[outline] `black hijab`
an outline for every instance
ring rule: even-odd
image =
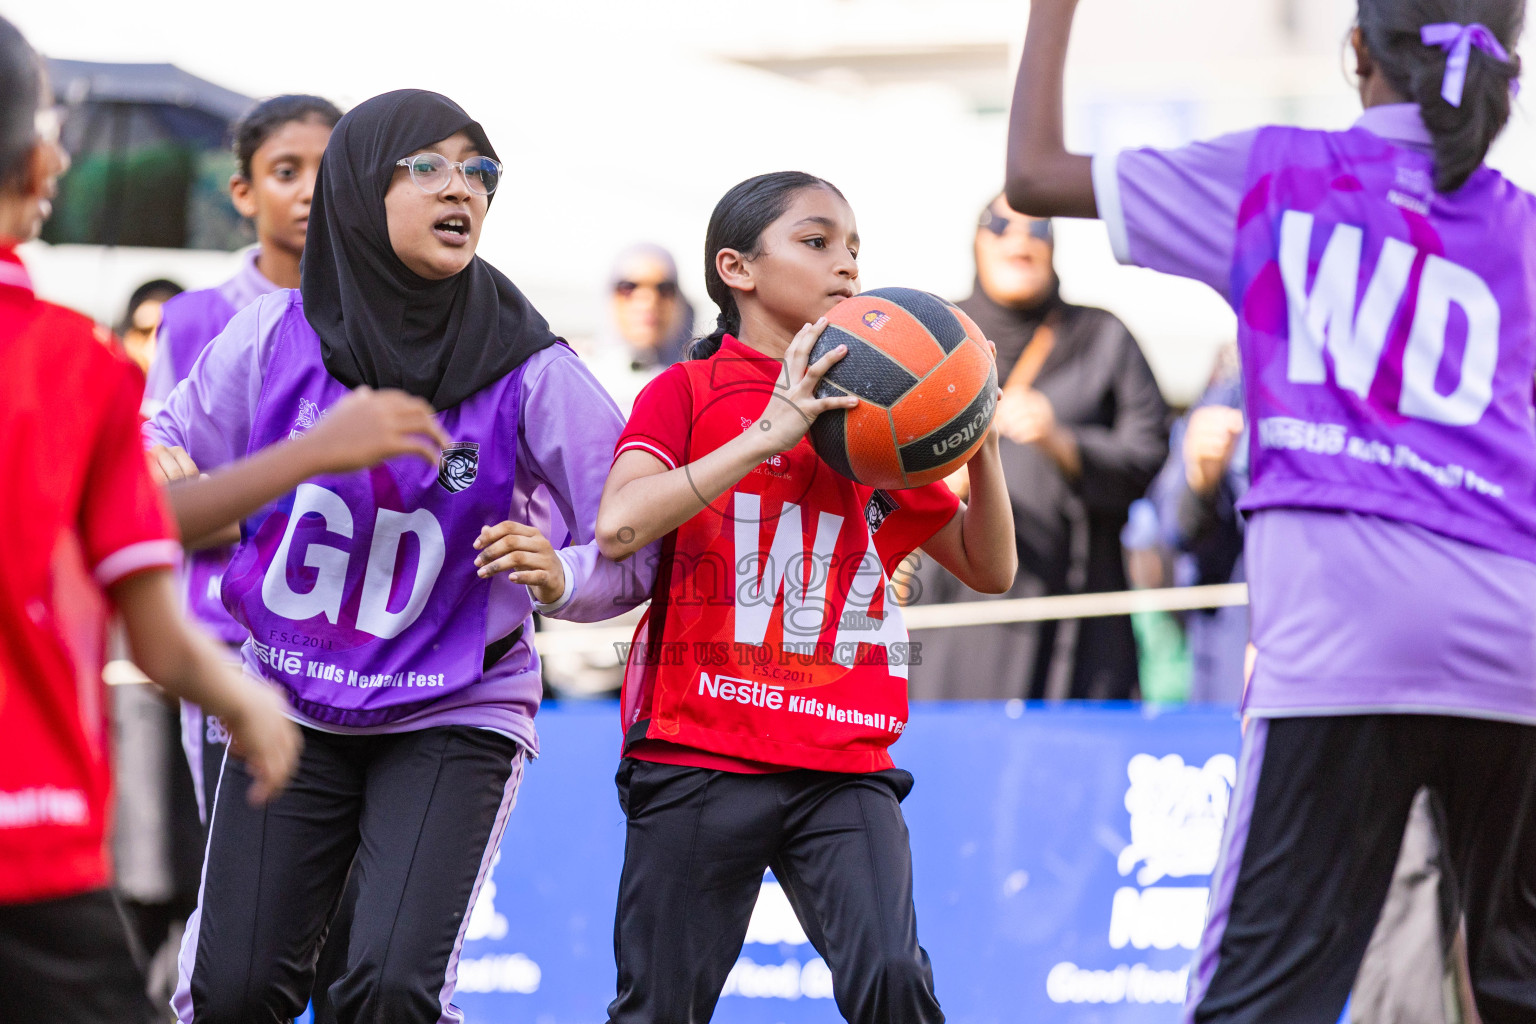
[[[400,90],[373,97],[348,112],[334,128],[318,172],[301,268],[304,315],[321,339],[324,364],[333,377],[350,387],[399,388],[430,401],[438,411],[451,407],[514,370],[529,356],[557,341],[544,318],[508,278],[477,256],[462,272],[440,282],[424,279],[405,267],[390,245],[384,200],[398,161],[463,129],[483,155],[497,158],[482,128],[461,107],[440,94],[418,90]]]
[[[1059,293],[1059,281],[1054,276],[1048,292],[1035,306],[1022,309],[1002,305],[987,296],[978,276],[975,282],[971,296],[957,304],[981,329],[985,337],[996,345],[999,381],[1005,381],[1038,328],[1049,315],[1066,306]],[[1058,330],[1056,342],[1059,347],[1063,340]]]

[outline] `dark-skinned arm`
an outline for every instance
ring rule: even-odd
[[[1063,88],[1065,63],[1076,0],[1035,0],[1031,4],[1022,60],[1018,71],[1010,115],[1005,191],[1009,205],[1020,212],[1037,217],[1061,216],[1091,218],[1098,216],[1092,181],[1091,158],[1067,152],[1064,140]]]

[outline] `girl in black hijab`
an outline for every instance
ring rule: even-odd
[[[431,91],[400,90],[369,99],[341,121],[334,131],[317,179],[301,271],[305,316],[321,339],[326,369],[348,386],[396,387],[426,399],[442,411],[516,369],[529,355],[557,341],[544,318],[507,277],[473,253],[481,218],[468,226],[468,266],[446,278],[423,277],[405,263],[393,247],[384,201],[397,172],[396,161],[462,131],[477,155],[500,163],[481,126],[453,101]],[[488,211],[494,193],[477,196]],[[470,206],[475,204],[474,188],[466,178]]]
[[[599,557],[593,528],[609,461],[624,423],[611,399],[510,280],[474,254],[501,168],[484,130],[453,102],[431,92],[398,91],[367,100],[337,124],[320,166],[297,292],[279,290],[246,307],[209,347],[148,428],[153,442],[184,448],[199,468],[214,471],[260,448],[244,465],[315,466],[304,445],[319,422],[334,436],[337,409],[365,389],[400,389],[431,403],[444,436],[421,437],[418,455],[365,470],[378,439],[353,428],[357,462],[305,481],[242,522],[243,542],[223,579],[223,603],[252,634],[243,650],[245,668],[285,691],[304,734],[305,751],[291,788],[264,810],[244,803],[246,767],[235,753],[225,758],[213,808],[198,911],[188,924],[174,1006],[182,1024],[290,1020],[312,996],[320,1021],[421,1022],[463,1019],[451,1001],[465,929],[515,799],[525,757],[538,750],[533,720],[542,691],[531,613],[589,621],[620,614],[651,589],[646,557],[617,566]],[[324,936],[346,885],[344,908]],[[570,537],[557,552],[547,537]]]

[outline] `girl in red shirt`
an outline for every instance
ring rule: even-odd
[[[755,177],[730,189],[712,214],[706,241],[706,286],[720,308],[719,329],[642,391],[618,447],[597,520],[598,544],[615,561],[663,540],[652,604],[630,655],[624,695],[625,755],[616,779],[629,826],[616,922],[618,993],[608,1012],[615,1023],[708,1020],[741,947],[766,867],[772,869],[815,947],[830,967],[838,1006],[850,1022],[940,1022],[927,955],[917,943],[908,837],[899,805],[913,783],[886,753],[906,725],[906,666],[919,659],[889,590],[889,574],[903,557],[920,547],[976,591],[1006,591],[1016,570],[1012,520],[993,434],[969,462],[971,504],[964,505],[942,484],[891,493],[853,483],[821,462],[805,436],[816,415],[856,404],[848,396],[815,397],[817,385],[846,347],[808,363],[830,308],[859,289],[854,213],[836,187],[810,174],[783,172]]]
[[[108,702],[101,676],[109,615],[120,614],[134,661],[168,693],[197,701],[223,717],[252,769],[251,802],[264,802],[283,787],[299,756],[300,736],[279,693],[224,666],[219,650],[181,616],[173,577],[179,554],[176,529],[145,466],[138,439],[142,377],[87,318],[38,298],[15,247],[38,236],[68,162],[42,61],[14,25],[0,17],[0,376],[7,393],[0,405],[0,710],[0,1021],[69,1021],[73,1024],[131,1024],[152,1019],[143,977],[110,886],[108,847],[111,787]]]

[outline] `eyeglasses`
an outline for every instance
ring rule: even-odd
[[[474,156],[462,162],[451,161],[436,152],[425,152],[397,161],[395,167],[406,167],[414,184],[423,192],[433,194],[443,191],[450,184],[454,169],[461,171],[469,189],[479,195],[490,196],[498,186],[503,165],[487,156]]]
[[[1052,224],[1049,219],[1020,218],[1016,220],[999,214],[991,207],[987,207],[981,214],[978,223],[978,228],[986,230],[998,237],[1004,236],[1015,223],[1022,221],[1026,226],[1030,236],[1050,244],[1054,244]]]
[[[645,283],[628,280],[619,280],[614,285],[614,293],[620,297],[630,299],[639,289],[649,289],[655,291],[659,299],[668,300],[675,298],[678,294],[678,284],[674,281],[664,281],[657,283]]]

